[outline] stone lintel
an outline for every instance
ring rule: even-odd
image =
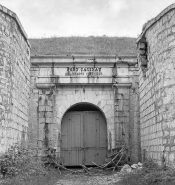
[[[39,89],[49,89],[53,87],[62,86],[78,86],[76,85],[85,86],[112,86],[112,83],[61,83],[57,84],[49,83],[36,83],[36,87]]]

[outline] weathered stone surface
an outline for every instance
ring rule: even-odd
[[[146,150],[146,157],[150,157],[156,160],[160,163],[163,152],[164,150],[166,154],[166,163],[174,167],[174,156],[173,152],[175,131],[174,133],[174,122],[175,118],[174,114],[175,108],[174,94],[175,86],[174,53],[175,41],[174,43],[175,9],[175,3],[163,11],[155,18],[146,24],[146,28],[141,35],[140,39],[144,38],[146,40],[148,49],[147,57],[148,61],[147,68],[145,75],[141,67],[142,63],[139,59],[140,72],[139,70],[140,98],[140,110],[141,144],[141,148]],[[172,150],[169,149],[171,146]]]
[[[0,153],[4,153],[9,147],[17,143],[19,144],[27,141],[28,116],[29,110],[29,96],[30,74],[30,49],[26,34],[25,33],[16,15],[12,12],[4,7],[0,6],[0,54],[0,116]]]
[[[129,148],[129,156],[132,152],[133,161],[138,161],[139,155],[138,142],[139,144],[139,127],[138,122],[139,118],[138,111],[138,71],[137,66],[131,65],[130,66],[126,63],[118,63],[115,68],[113,63],[105,63],[104,59],[100,58],[105,64],[97,62],[96,66],[103,66],[99,69],[103,72],[105,71],[104,79],[107,78],[112,79],[112,73],[118,74],[112,85],[111,82],[100,84],[101,80],[93,82],[96,84],[92,84],[83,79],[85,76],[79,76],[73,79],[76,81],[70,83],[64,82],[63,84],[66,65],[62,63],[63,58],[59,57],[58,59],[55,57],[56,64],[53,70],[48,66],[50,65],[48,56],[43,60],[47,62],[46,66],[41,64],[38,70],[35,66],[35,62],[42,61],[44,58],[37,57],[32,59],[33,65],[31,69],[31,78],[34,79],[40,78],[40,80],[31,80],[31,94],[30,117],[30,130],[31,134],[30,139],[30,147],[37,150],[41,157],[45,155],[44,151],[46,148],[40,141],[38,144],[36,138],[44,143],[47,141],[48,146],[55,149],[58,155],[60,155],[61,129],[61,124],[63,116],[69,108],[78,103],[89,103],[99,108],[103,113],[106,119],[107,123],[108,147],[109,151],[117,147],[125,145]],[[63,79],[48,88],[42,84],[50,83],[52,82],[46,80],[51,76],[51,71],[55,71],[63,76],[58,77]],[[80,70],[92,64],[84,61],[80,68],[75,66],[75,69]],[[79,66],[79,63],[72,63],[64,60],[64,62],[69,62],[70,66],[74,65]],[[112,87],[113,84],[121,84],[121,86]],[[40,89],[36,84],[41,83]],[[85,60],[83,55],[81,60]],[[93,65],[89,68],[92,69]],[[95,79],[101,78],[100,76]],[[47,127],[43,126],[47,124]],[[47,135],[47,140],[45,136],[45,135]],[[128,86],[124,84],[129,84]],[[129,138],[132,137],[132,140]]]

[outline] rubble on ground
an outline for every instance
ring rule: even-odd
[[[137,164],[133,164],[130,166],[127,164],[124,165],[120,171],[120,173],[124,173],[122,174],[126,173],[129,173],[134,172],[143,168],[143,164],[139,162]]]

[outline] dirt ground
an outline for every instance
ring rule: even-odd
[[[63,174],[63,175],[59,177],[59,179],[55,185],[112,185],[117,182],[119,181],[118,173],[116,172],[113,173],[111,170],[110,172],[104,173],[105,172],[95,173],[90,175],[85,173],[72,174],[68,173],[69,174]]]
[[[61,175],[59,171],[60,170],[54,169],[56,170],[50,170],[48,174],[45,176],[32,176],[32,177],[21,180],[19,176],[11,178],[2,179],[1,177],[0,181],[0,185],[113,185],[117,182],[119,181],[119,176],[117,172],[107,171],[106,170],[102,171],[90,171],[91,174],[86,173],[80,168],[78,169],[71,169],[72,171],[76,171],[80,170],[80,172],[72,174],[72,172],[70,171],[65,170],[61,170]]]

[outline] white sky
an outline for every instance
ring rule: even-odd
[[[100,36],[104,35],[109,36],[120,36],[137,37],[141,32],[143,24],[149,20],[154,17],[170,4],[175,3],[175,0],[0,0],[0,4],[15,12],[18,16],[29,38],[39,38],[57,36],[88,36],[92,35],[96,36]]]

